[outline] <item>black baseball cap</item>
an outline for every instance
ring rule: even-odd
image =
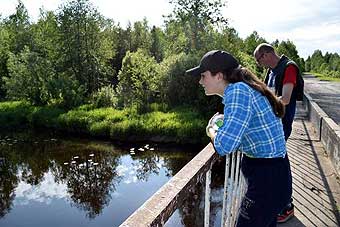
[[[207,52],[202,58],[199,65],[198,66],[193,68],[186,71],[187,74],[195,76],[199,76],[204,72],[208,70],[212,72],[222,72],[231,70],[236,68],[239,66],[239,62],[229,53],[221,50],[214,50]]]

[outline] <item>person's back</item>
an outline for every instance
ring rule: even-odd
[[[224,125],[232,125],[229,127],[237,129],[238,134],[233,135],[232,137],[226,138],[222,133],[220,137],[217,137],[215,141],[224,141],[217,144],[224,144],[223,150],[233,150],[241,140],[242,141],[238,149],[244,152],[247,156],[260,158],[277,157],[281,155],[270,153],[270,151],[279,150],[285,153],[285,145],[284,140],[280,138],[282,129],[282,124],[273,113],[272,108],[267,98],[258,91],[252,88],[244,82],[237,82],[229,85],[225,91],[225,94],[223,98],[224,110],[225,115],[224,118]],[[245,126],[240,123],[240,119],[248,122],[247,128],[242,132],[242,128]],[[241,99],[242,104],[235,104],[235,99]],[[264,143],[263,141],[280,141],[275,143]],[[251,110],[244,110],[245,106],[251,106]],[[238,136],[242,133],[242,139]],[[242,95],[237,94],[242,92]]]
[[[296,110],[296,100],[303,100],[303,80],[300,74],[300,71],[296,63],[288,58],[282,54],[276,66],[268,71],[265,80],[265,84],[273,90],[278,97],[286,98],[285,109],[285,115],[282,120],[285,136],[286,141],[291,134],[292,130],[292,126]],[[285,86],[293,86],[293,89],[283,94]],[[283,97],[284,94],[286,97]]]

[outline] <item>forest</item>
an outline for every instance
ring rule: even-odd
[[[36,22],[32,22],[24,4],[19,0],[14,14],[0,19],[0,121],[3,128],[12,128],[21,125],[59,129],[66,129],[73,132],[114,138],[118,136],[128,138],[132,132],[154,137],[159,134],[173,136],[180,138],[196,135],[200,138],[208,115],[221,109],[220,99],[205,96],[196,79],[185,75],[185,70],[196,65],[203,54],[211,49],[224,49],[238,58],[241,64],[256,73],[259,77],[263,77],[266,71],[258,66],[253,57],[253,52],[257,45],[267,41],[255,31],[244,39],[240,38],[236,30],[229,26],[228,18],[221,14],[221,8],[228,4],[221,0],[168,0],[173,6],[173,12],[165,16],[162,28],[150,25],[146,19],[122,27],[113,18],[106,18],[98,12],[95,4],[88,0],[68,0],[55,11],[40,10],[40,16]],[[313,54],[306,59],[301,58],[294,43],[289,40],[276,41],[272,42],[279,54],[285,54],[296,62],[302,71],[321,73],[331,77],[340,78],[340,58],[338,53],[323,53],[316,49]]]

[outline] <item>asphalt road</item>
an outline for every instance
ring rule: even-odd
[[[304,75],[305,86],[304,89],[312,98],[326,113],[330,117],[340,126],[340,82],[329,81],[321,81],[312,75]]]

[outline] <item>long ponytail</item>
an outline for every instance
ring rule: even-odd
[[[258,91],[267,98],[272,107],[273,111],[274,112],[276,116],[281,118],[284,116],[285,112],[285,107],[281,100],[275,96],[275,95],[256,75],[246,68],[242,67],[237,67],[239,68],[234,69],[230,72],[224,72],[224,79],[228,81],[230,83],[243,82],[247,84],[254,89]]]

